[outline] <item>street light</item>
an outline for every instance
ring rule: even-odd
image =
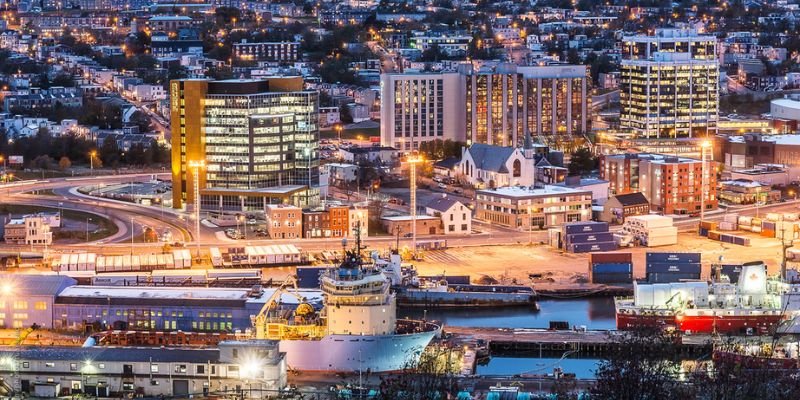
[[[705,208],[705,202],[708,191],[708,179],[707,162],[709,152],[708,151],[712,145],[710,141],[703,141],[701,145],[701,201],[700,222],[702,222],[704,218]]]
[[[87,218],[86,223],[86,241],[88,244],[89,240],[89,222],[92,221],[92,218]]]
[[[90,165],[91,175],[94,176],[93,167],[93,159],[96,157],[97,153],[95,150],[93,150],[89,152],[90,161]]]
[[[195,232],[196,238],[195,238],[197,254],[197,258],[200,259],[200,214],[199,173],[200,169],[204,169],[206,165],[204,160],[193,160],[188,162],[188,166],[192,169],[194,210],[195,224]]]

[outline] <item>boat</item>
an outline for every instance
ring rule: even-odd
[[[360,235],[356,232],[356,249],[346,251],[343,262],[337,267],[326,269],[320,277],[320,286],[324,296],[324,307],[318,312],[310,305],[302,303],[292,312],[282,312],[274,300],[269,300],[259,314],[253,318],[256,339],[267,339],[278,340],[280,351],[286,353],[287,368],[301,371],[352,372],[361,371],[376,372],[399,371],[414,365],[433,338],[441,334],[441,326],[430,322],[410,320],[397,320],[396,315],[397,302],[389,281],[380,269],[371,262],[367,263],[362,260]]]
[[[419,276],[413,265],[402,265],[399,253],[393,252],[388,260],[376,259],[376,261],[392,284],[397,294],[398,304],[405,307],[419,307],[434,308],[438,307],[451,308],[521,306],[526,306],[538,309],[536,301],[537,294],[531,287],[519,285],[477,285],[466,282],[458,283],[450,283],[448,277],[444,276],[424,277]]]
[[[762,261],[744,263],[737,282],[732,284],[726,275],[713,282],[701,281],[683,281],[672,283],[650,283],[634,282],[634,298],[616,298],[616,325],[619,330],[631,330],[642,326],[673,328],[685,333],[754,334],[767,334],[773,332],[779,323],[792,317],[798,309],[797,300],[790,301],[789,296],[797,293],[798,285],[788,284],[779,278],[767,276],[767,267]]]

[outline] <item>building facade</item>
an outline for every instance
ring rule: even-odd
[[[505,147],[482,144],[474,144],[462,151],[462,157],[458,169],[460,179],[475,187],[481,188],[492,187],[500,187],[512,185],[532,186],[535,182],[536,162],[534,149],[525,149],[517,147]]]
[[[657,29],[654,36],[640,35],[623,37],[622,50],[620,97],[621,106],[620,123],[622,130],[630,130],[637,138],[657,139],[713,136],[716,132],[719,110],[719,62],[716,52],[716,37],[700,35],[694,30]]]
[[[16,219],[12,219],[4,225],[4,240],[6,244],[29,245],[52,245],[52,232],[46,218],[38,216],[25,216],[27,217]]]
[[[587,67],[580,65],[519,66],[503,63],[491,65],[472,63],[458,67],[463,77],[466,106],[466,139],[468,144],[478,143],[522,147],[527,132],[538,142],[553,146],[590,132],[591,78]]]
[[[442,195],[444,196],[431,200],[425,207],[425,211],[427,215],[438,217],[441,219],[443,231],[445,235],[460,235],[471,234],[472,210],[456,199]]]
[[[201,209],[225,211],[263,211],[267,204],[290,203],[300,206],[316,205],[319,201],[319,153],[318,96],[316,92],[303,90],[302,79],[293,77],[262,80],[174,80],[170,85],[172,144],[173,208],[182,208],[185,203],[195,204],[193,174],[189,164],[194,161],[203,161],[205,165],[200,172],[198,186],[200,194]]]
[[[464,130],[464,114],[461,79],[458,73],[440,73],[410,72],[381,74],[381,145],[393,147],[403,153],[419,149],[420,143],[441,140],[465,141]]]
[[[590,221],[592,216],[592,196],[591,191],[576,190],[560,186],[546,186],[542,188],[514,187],[480,190],[476,191],[476,213],[475,218],[484,222],[520,230],[541,229],[545,227],[559,225],[567,222]]]
[[[281,205],[267,205],[265,214],[266,218],[266,228],[268,236],[272,239],[293,239],[302,238],[303,227],[302,226],[302,211],[299,207],[279,204]]]
[[[244,41],[240,43],[233,44],[233,50],[234,56],[242,60],[257,61],[288,62],[293,62],[298,60],[300,42],[259,42],[249,43]]]
[[[667,214],[692,214],[700,211],[704,192],[702,182],[703,164],[700,160],[650,153],[606,155],[600,158],[600,170],[601,178],[609,181],[609,193],[616,195],[638,192],[642,193],[650,203],[651,210]],[[708,186],[705,190],[705,206],[707,210],[716,209],[718,204],[716,189],[716,163],[712,161],[706,165],[707,180]]]
[[[284,353],[279,353],[277,341],[256,340],[244,342],[221,342],[217,349],[157,348],[117,348],[47,347],[32,346],[19,349],[0,351],[0,358],[7,361],[0,363],[0,374],[15,377],[5,382],[12,390],[35,396],[50,397],[84,395],[104,398],[113,397],[127,397],[136,395],[178,397],[207,396],[211,393],[225,392],[248,398],[260,398],[263,390],[276,393],[287,385],[287,366]],[[245,382],[249,382],[256,391],[241,391]],[[253,369],[253,360],[258,360],[258,367]]]

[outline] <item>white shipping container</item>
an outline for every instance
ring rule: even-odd
[[[737,230],[737,226],[735,222],[721,221],[718,226],[719,231],[733,231]]]
[[[751,227],[751,231],[755,233],[760,233],[762,231],[762,227],[759,225],[754,225]]]
[[[654,215],[643,215],[641,216],[632,216],[626,218],[626,224],[630,223],[630,225],[635,226],[646,228],[668,227],[673,226],[673,219],[670,217]]]
[[[741,226],[751,226],[752,224],[752,217],[745,216],[741,216],[738,220],[738,224],[740,227],[741,230]]]
[[[672,245],[677,244],[677,235],[672,235],[668,236],[664,236],[648,237],[646,243],[647,247],[656,247],[661,246]]]
[[[738,217],[738,214],[727,214],[723,216],[723,221],[735,224],[739,221],[737,220],[741,217]]]
[[[769,213],[766,215],[766,219],[770,221],[779,221],[781,217],[780,214],[776,213]]]
[[[783,220],[786,221],[798,221],[799,218],[800,220],[800,214],[796,213],[784,213],[783,216]]]

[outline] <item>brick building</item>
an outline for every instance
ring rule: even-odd
[[[303,234],[302,217],[302,211],[299,207],[287,205],[267,205],[265,208],[267,233],[271,239],[289,239],[302,238]]]

